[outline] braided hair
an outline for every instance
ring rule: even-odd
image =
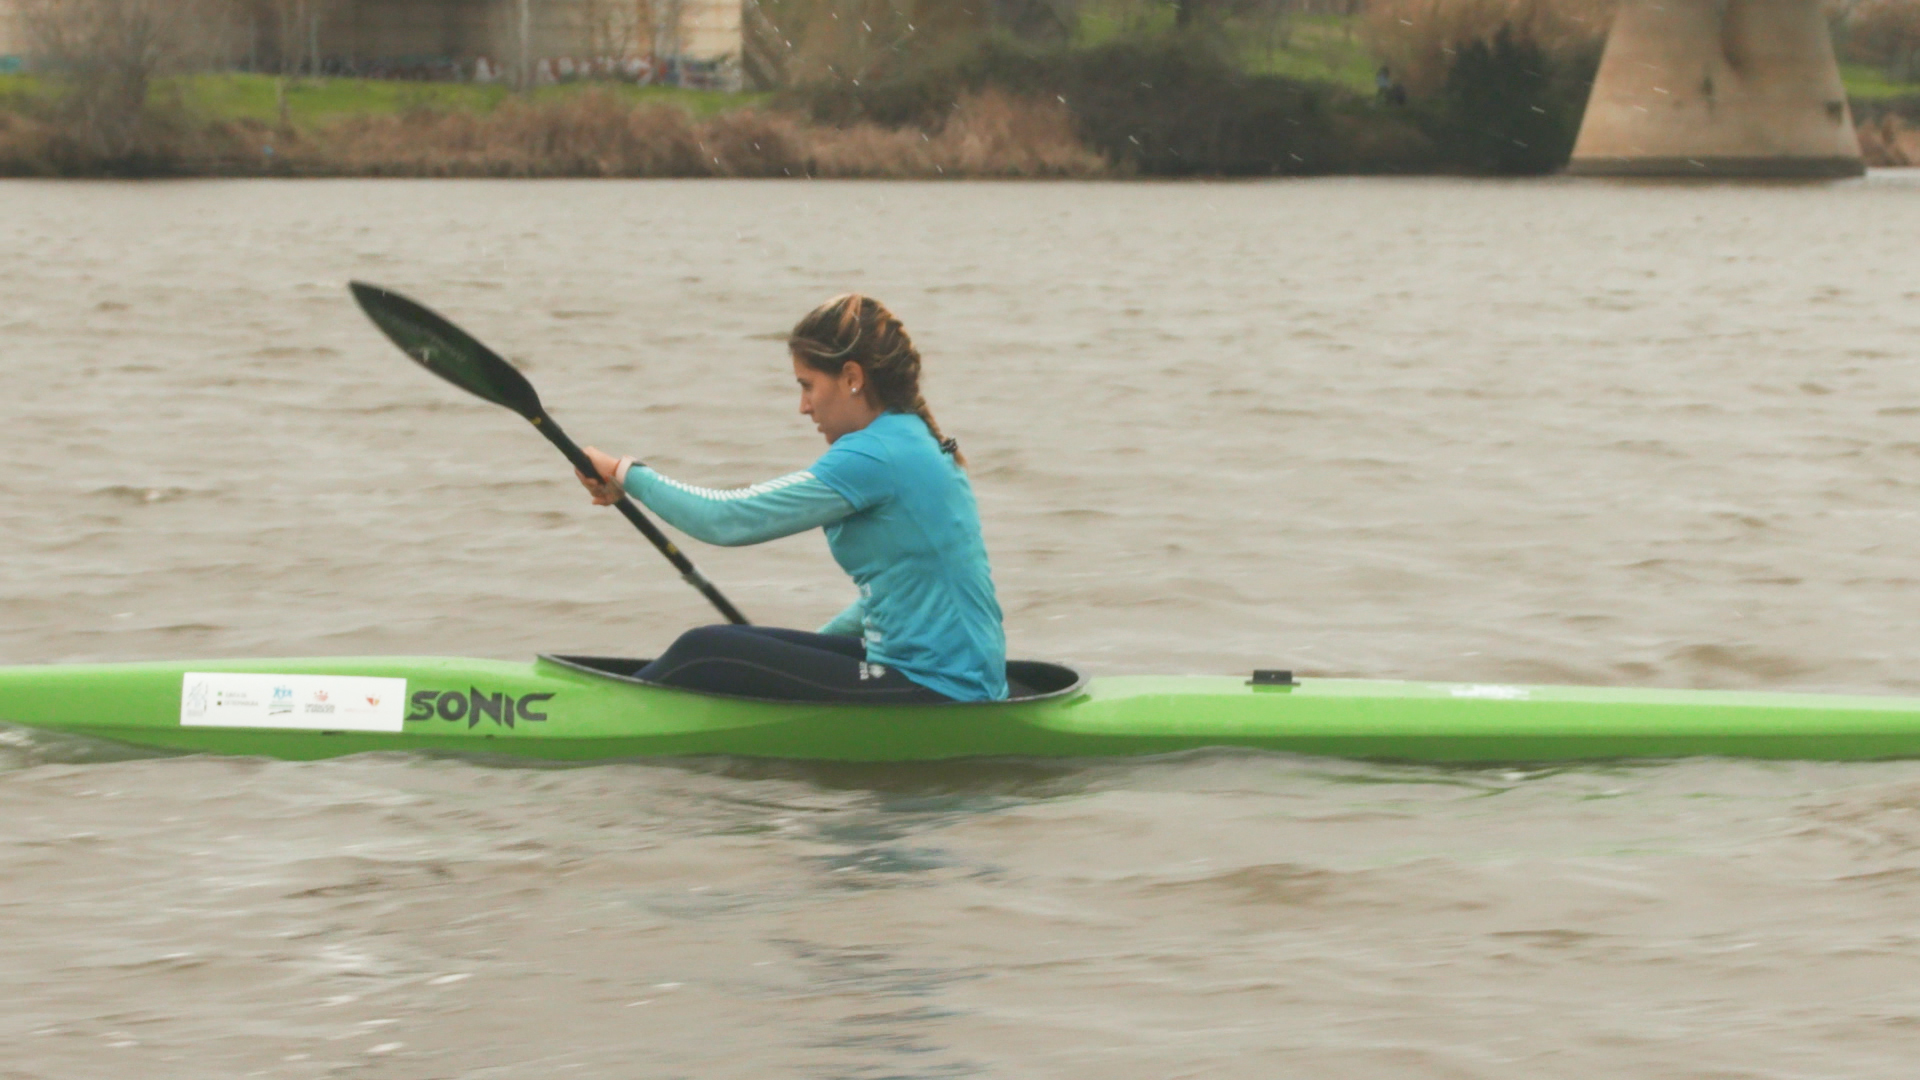
[[[794,357],[827,375],[839,375],[847,362],[859,364],[865,375],[866,393],[885,410],[917,414],[942,449],[964,467],[967,462],[956,441],[944,436],[920,390],[921,357],[899,319],[880,301],[854,292],[830,299],[799,320],[787,340]]]

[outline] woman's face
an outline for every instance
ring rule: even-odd
[[[799,412],[812,419],[829,444],[846,434],[863,429],[877,417],[880,411],[869,398],[863,369],[856,363],[846,362],[838,375],[827,374],[794,357],[793,362],[794,374],[801,391]]]

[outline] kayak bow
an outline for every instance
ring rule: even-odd
[[[1059,665],[1014,662],[1008,674],[1032,695],[1002,703],[901,706],[775,702],[704,694],[645,683],[630,677],[645,661],[544,655],[531,663],[442,658],[341,658],[0,667],[0,720],[164,749],[311,759],[380,750],[476,752],[555,761],[703,754],[851,761],[905,761],[977,756],[1090,756],[1151,754],[1227,746],[1357,758],[1446,762],[1541,761],[1705,755],[1813,759],[1869,759],[1920,756],[1920,698],[1311,679],[1295,682],[1282,671],[1255,677],[1112,676],[1089,680]]]

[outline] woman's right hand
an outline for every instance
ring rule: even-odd
[[[622,460],[592,447],[585,447],[584,452],[600,474],[596,477],[590,477],[576,469],[576,476],[591,496],[595,506],[608,506],[619,502],[624,496],[624,492],[616,478]]]

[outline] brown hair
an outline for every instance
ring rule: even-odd
[[[866,376],[867,392],[886,410],[917,414],[941,448],[963,466],[967,463],[955,440],[945,438],[920,390],[921,357],[899,319],[877,299],[850,292],[820,305],[797,323],[787,340],[793,355],[814,369],[837,377],[848,362],[859,364]]]

